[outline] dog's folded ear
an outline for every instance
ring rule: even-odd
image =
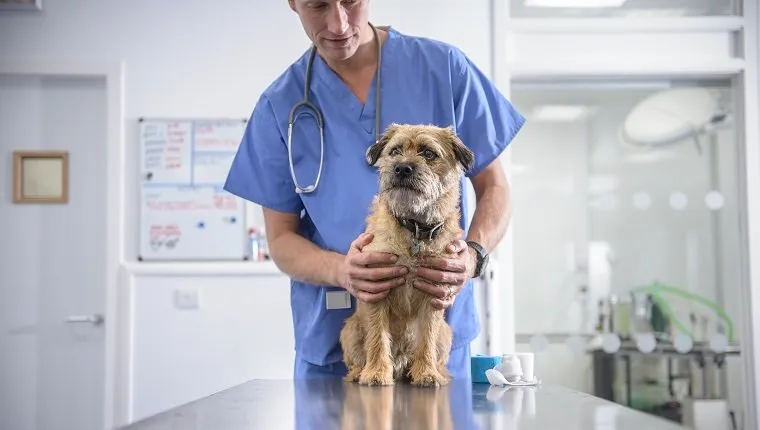
[[[388,143],[399,127],[396,123],[391,123],[385,131],[381,136],[379,140],[370,146],[367,150],[365,155],[368,164],[374,166],[377,162],[384,148]]]
[[[466,173],[468,171],[474,166],[474,154],[462,141],[458,136],[453,126],[449,126],[444,129],[445,137],[445,141],[449,143],[452,147],[453,153],[456,159],[461,165]]]

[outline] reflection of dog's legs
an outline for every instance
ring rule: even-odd
[[[370,388],[366,387],[361,387],[360,395],[364,413],[363,430],[393,430],[394,406],[394,387],[392,386]]]
[[[432,386],[441,385],[447,383],[447,377],[438,372],[438,339],[440,335],[440,329],[442,321],[436,321],[436,318],[440,318],[441,311],[434,311],[432,310],[428,312],[424,311],[419,313],[415,322],[417,325],[417,335],[415,341],[415,347],[410,368],[410,375],[411,383],[415,385],[428,386]]]
[[[443,389],[425,390],[410,390],[409,409],[413,411],[413,420],[410,424],[410,428],[419,429],[439,429],[438,400],[442,392],[447,389]]]
[[[451,412],[451,408],[449,394],[449,390],[447,389],[440,390],[436,406],[437,410],[438,424],[436,428],[438,430],[453,430],[454,428],[453,418]]]
[[[440,375],[445,379],[451,379],[447,368],[452,342],[452,331],[449,325],[443,320],[439,326],[437,338],[437,369]]]
[[[360,395],[359,386],[352,384],[346,384],[345,396],[343,402],[343,410],[341,422],[341,430],[355,430],[361,428],[361,424],[363,420]]]
[[[345,380],[349,382],[356,382],[365,364],[365,355],[363,347],[363,334],[359,318],[355,313],[347,319],[343,328],[340,333],[340,341],[344,356],[344,362],[348,370]]]
[[[365,333],[364,344],[364,348],[366,356],[366,364],[359,377],[359,383],[369,385],[393,385],[393,365],[391,359],[391,341],[388,310],[386,304],[377,304],[368,309],[364,326]]]

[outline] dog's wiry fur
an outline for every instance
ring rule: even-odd
[[[472,167],[474,155],[456,135],[453,129],[426,125],[405,125],[391,124],[377,143],[367,150],[367,163],[378,167],[380,174],[380,190],[373,202],[367,221],[367,231],[375,236],[364,251],[390,252],[399,256],[397,264],[411,268],[404,285],[392,288],[383,300],[371,304],[358,301],[356,312],[347,320],[339,336],[348,372],[345,380],[367,385],[391,385],[396,381],[407,377],[413,385],[432,386],[447,384],[450,378],[446,366],[452,341],[451,329],[444,319],[444,311],[433,308],[430,295],[414,287],[414,271],[423,257],[444,255],[449,244],[464,237],[460,222],[460,182],[462,174]],[[434,239],[422,241],[418,254],[413,254],[414,234],[400,224],[399,219],[411,219],[425,225],[442,225]],[[396,172],[398,166],[407,167],[407,175],[401,179]]]

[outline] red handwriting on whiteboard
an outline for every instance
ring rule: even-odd
[[[156,211],[183,211],[198,210],[213,209],[214,205],[209,202],[201,202],[190,200],[183,200],[179,201],[148,201],[146,204],[147,208]]]
[[[195,145],[197,149],[209,149],[211,148],[219,150],[233,149],[237,148],[240,142],[239,139],[228,138],[222,137],[205,137],[207,138],[196,137]]]
[[[195,131],[195,148],[201,150],[228,150],[237,148],[240,142],[239,134],[234,128],[222,123],[203,123],[197,125]]]
[[[182,167],[182,161],[181,157],[170,156],[166,156],[164,160],[164,169],[169,170],[174,170],[181,169]]]
[[[149,233],[149,243],[152,249],[156,250],[161,247],[169,249],[175,248],[177,243],[180,239],[182,234],[181,230],[177,224],[159,224],[155,225],[151,225]]]
[[[203,123],[198,123],[196,126],[196,134],[198,135],[209,134],[213,134],[214,132],[215,127],[210,122],[207,122]]]
[[[150,236],[151,240],[165,236],[181,236],[181,230],[177,224],[167,224],[165,225],[152,225],[150,228]]]
[[[223,210],[235,210],[237,207],[237,201],[234,196],[224,195],[214,195],[214,205],[216,209]]]

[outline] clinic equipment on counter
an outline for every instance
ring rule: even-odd
[[[261,229],[254,227],[250,227],[248,231],[249,236],[251,259],[253,261],[265,261],[270,259],[266,234],[265,229]]]
[[[473,383],[487,383],[493,386],[536,386],[541,384],[541,381],[536,378],[532,374],[533,361],[532,354],[504,354],[501,356],[490,356],[476,355],[471,358],[471,365],[472,379]],[[529,376],[523,372],[523,368],[528,369],[530,367]]]
[[[720,321],[716,326],[716,332],[721,333],[725,331],[728,342],[734,342],[734,326],[732,321],[725,311],[710,300],[700,295],[679,288],[657,283],[634,288],[628,295],[611,295],[606,300],[599,300],[599,320],[596,331],[603,332],[616,333],[623,339],[629,338],[638,333],[653,333],[659,337],[671,338],[675,335],[671,331],[676,330],[697,340],[707,340],[707,326],[708,322],[705,316],[702,317],[703,332],[701,336],[695,336],[696,315],[691,314],[692,328],[690,329],[684,324],[673,309],[672,303],[664,296],[672,295],[693,303],[701,304],[717,317]]]
[[[679,422],[720,422],[720,430],[734,412],[725,406],[727,395],[725,384],[727,372],[725,367],[726,357],[740,355],[740,349],[735,343],[733,322],[723,309],[707,298],[689,291],[657,282],[632,289],[628,295],[612,296],[600,302],[599,331],[618,336],[620,345],[613,349],[602,347],[592,348],[594,373],[594,395]],[[654,337],[655,344],[639,343],[646,335]],[[622,379],[617,390],[615,382],[618,371]],[[616,362],[622,360],[623,367],[619,371]],[[703,309],[695,310],[693,305],[700,305]],[[666,366],[666,373],[662,375],[662,366]]]
[[[734,327],[733,322],[724,309],[718,306],[717,304],[701,295],[678,288],[658,283],[654,283],[649,285],[636,288],[634,292],[644,292],[649,294],[652,298],[653,302],[657,303],[675,327],[685,334],[694,335],[693,330],[688,329],[677,317],[673,311],[669,303],[663,296],[666,292],[702,305],[711,310],[726,326],[726,335],[729,342],[734,342]],[[718,332],[722,331],[723,327],[718,325]]]
[[[497,367],[501,364],[502,356],[486,356],[478,354],[471,357],[471,378],[474,383],[489,383],[489,382],[486,376],[486,371]]]
[[[622,339],[629,339],[637,333],[647,333],[652,332],[658,334],[669,332],[670,322],[663,312],[659,303],[654,302],[649,294],[632,293],[627,295],[611,295],[605,300],[599,300],[599,322],[597,326],[597,332],[615,333]]]
[[[715,377],[726,378],[726,357],[741,355],[741,349],[733,344],[720,351],[715,351],[707,342],[695,342],[693,347],[687,352],[679,352],[674,345],[666,341],[660,341],[653,352],[642,353],[634,341],[624,340],[617,351],[610,353],[597,346],[588,350],[592,357],[593,377],[592,395],[620,404],[681,422],[683,412],[679,401],[707,399],[726,399],[728,394],[715,381]],[[637,386],[633,363],[634,359],[650,359],[663,360],[666,368],[664,385],[654,386]],[[675,387],[682,380],[687,392],[680,392]],[[653,388],[659,388],[663,390],[662,394],[652,398]],[[676,410],[672,411],[662,410],[667,403],[675,406]],[[656,406],[655,402],[665,402]],[[619,377],[620,385],[616,387]],[[696,363],[696,368],[691,367]]]
[[[309,59],[306,67],[304,89],[304,97],[302,101],[297,103],[292,107],[289,115],[288,130],[288,137],[287,141],[290,171],[297,193],[310,193],[316,190],[318,184],[321,176],[323,166],[324,146],[324,124],[323,116],[320,109],[315,105],[309,101],[309,95],[311,79],[312,65],[317,51],[316,46],[312,46]],[[312,110],[318,126],[320,134],[320,160],[316,178],[314,184],[301,187],[297,180],[293,163],[292,138],[292,131],[298,115],[295,114],[296,109],[302,106]],[[379,36],[375,27],[370,22],[370,26],[374,34],[375,42],[377,53],[377,63],[375,77],[375,133],[376,137],[375,142],[379,141],[380,135],[380,113],[381,101],[380,86],[382,59],[382,51]]]

